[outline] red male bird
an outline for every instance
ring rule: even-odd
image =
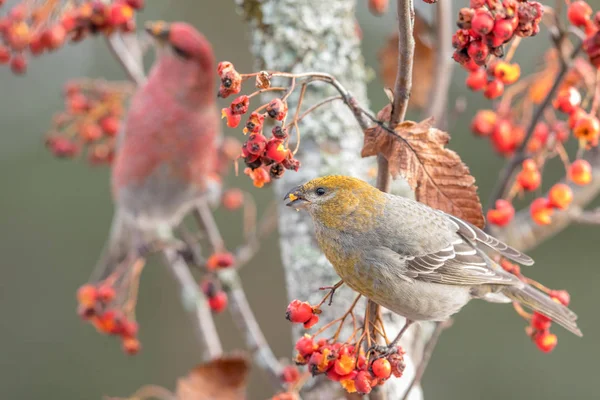
[[[162,22],[148,23],[146,29],[154,38],[157,45],[157,56],[146,83],[141,86],[133,96],[123,130],[118,138],[117,150],[112,171],[112,190],[116,208],[107,249],[95,273],[99,279],[106,278],[115,267],[120,262],[133,250],[154,240],[163,239],[193,207],[206,200],[218,185],[212,180],[217,164],[217,141],[220,135],[220,122],[216,102],[214,57],[211,46],[204,36],[191,26],[180,22],[169,24]]]

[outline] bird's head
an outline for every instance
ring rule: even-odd
[[[288,201],[285,205],[298,209],[306,209],[316,221],[331,227],[341,227],[347,224],[368,224],[369,215],[375,216],[382,212],[385,204],[385,195],[380,191],[368,183],[353,177],[335,175],[317,178],[294,188],[287,193],[284,199]]]
[[[146,23],[145,30],[154,40],[157,51],[157,59],[155,63],[155,73],[159,75],[160,79],[168,83],[172,82],[173,87],[176,91],[176,95],[181,98],[200,93],[202,97],[210,93],[215,91],[215,60],[211,44],[204,36],[192,26],[183,22],[168,23],[163,21],[152,21]]]

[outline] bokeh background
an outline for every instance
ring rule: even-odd
[[[67,79],[84,76],[123,79],[125,75],[109,54],[102,39],[91,39],[33,61],[25,78],[12,75],[7,67],[0,68],[0,257],[0,399],[100,399],[103,395],[126,396],[148,382],[172,388],[177,380],[199,361],[200,354],[192,326],[181,307],[177,287],[167,270],[154,260],[143,273],[138,312],[144,349],[137,357],[125,357],[115,339],[97,334],[94,329],[77,318],[75,291],[88,278],[107,234],[112,214],[107,168],[92,168],[83,163],[55,160],[44,148],[42,139],[54,112],[62,108],[61,89]],[[568,289],[572,294],[572,307],[579,315],[584,338],[578,338],[557,327],[559,345],[551,355],[539,352],[523,332],[524,325],[511,308],[475,302],[459,313],[454,326],[443,335],[423,382],[427,399],[468,400],[596,398],[600,353],[598,240],[600,228],[577,225],[530,252],[537,264],[526,272],[551,287]],[[197,26],[212,41],[218,59],[232,61],[244,72],[252,68],[247,29],[231,1],[174,0],[170,1],[150,1],[139,19],[185,20]],[[289,357],[292,347],[288,324],[282,316],[286,303],[276,235],[271,235],[256,258],[241,271],[250,301],[277,356]],[[482,200],[487,198],[503,161],[493,153],[486,141],[474,139],[467,128],[476,108],[490,106],[481,96],[468,93],[463,84],[465,73],[456,67],[451,92],[451,105],[460,96],[467,96],[468,108],[451,126],[452,148],[458,151],[477,179]],[[367,11],[365,0],[359,0],[357,16],[364,33],[363,49],[368,65],[377,69],[376,53],[396,25],[393,11],[378,19]],[[543,31],[538,38],[525,40],[516,57],[525,72],[534,69],[548,43]],[[226,346],[231,349],[243,346],[226,312],[216,318]],[[247,178],[231,176],[228,183],[252,191],[263,208],[272,195],[270,189],[254,190]],[[270,394],[261,372],[253,371],[249,399],[263,399]],[[385,100],[380,81],[375,78],[368,86],[373,109],[381,108]],[[240,243],[240,231],[233,222],[224,225],[224,233],[229,243]],[[222,223],[240,216],[218,211],[217,218]],[[561,173],[558,167],[550,171],[545,188]],[[227,134],[239,134],[238,130],[226,130]],[[597,9],[599,1],[589,2]]]

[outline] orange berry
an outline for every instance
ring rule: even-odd
[[[503,199],[498,199],[495,204],[495,209],[490,209],[487,214],[487,219],[489,223],[493,224],[501,227],[507,225],[513,218],[515,214],[515,210],[513,206],[510,202]]]
[[[494,111],[490,110],[479,110],[475,116],[471,124],[471,129],[476,135],[481,136],[486,136],[490,135],[493,131],[497,121],[497,115]]]
[[[335,361],[334,368],[336,373],[343,376],[348,374],[352,372],[355,368],[356,358],[347,354],[343,354]]]
[[[588,141],[592,141],[598,137],[600,133],[600,121],[594,116],[586,114],[580,117],[576,123],[573,129],[573,133],[576,138],[581,139]]]
[[[573,193],[571,188],[567,184],[561,183],[557,183],[550,189],[549,193],[548,198],[550,202],[551,206],[563,210],[569,206],[573,199]]]
[[[137,338],[127,337],[122,340],[122,347],[124,352],[129,355],[134,355],[138,353],[141,349],[141,344],[140,342]]]
[[[391,364],[387,359],[383,358],[379,358],[373,362],[372,367],[373,374],[378,378],[382,379],[386,379],[390,377],[391,373]]]
[[[573,162],[570,166],[568,170],[568,176],[571,181],[578,185],[586,185],[590,183],[592,178],[592,169],[590,163],[582,159],[580,159]]]
[[[98,298],[98,291],[96,287],[90,284],[85,284],[78,289],[77,294],[77,299],[80,305],[94,307]]]
[[[538,349],[545,353],[549,353],[556,347],[557,343],[557,336],[546,331],[544,331],[535,335],[534,340],[535,344],[537,345]]]
[[[501,80],[505,84],[511,84],[515,82],[519,79],[521,71],[518,63],[510,64],[503,61],[498,61],[493,67],[493,75],[497,78]]]
[[[547,225],[552,222],[551,218],[553,214],[553,209],[548,199],[544,198],[536,198],[531,204],[530,209],[530,213],[532,220],[536,223],[540,225]]]
[[[572,111],[569,116],[568,121],[568,125],[570,129],[573,129],[577,123],[578,123],[581,118],[587,115],[587,112],[583,109],[578,107]]]
[[[84,140],[88,142],[92,142],[98,140],[103,136],[103,132],[101,128],[97,125],[93,123],[83,123],[79,128],[79,133]]]

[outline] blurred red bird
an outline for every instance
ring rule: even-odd
[[[97,279],[104,279],[133,250],[159,238],[165,239],[165,232],[170,232],[194,206],[210,197],[210,192],[221,188],[214,179],[218,160],[217,141],[220,137],[220,122],[216,102],[215,80],[216,76],[214,56],[211,46],[205,37],[189,24],[179,22],[170,24],[162,22],[147,23],[146,29],[155,40],[157,49],[156,60],[149,74],[147,82],[140,87],[134,95],[117,143],[116,155],[112,171],[112,190],[116,208],[107,248],[94,274]]]

